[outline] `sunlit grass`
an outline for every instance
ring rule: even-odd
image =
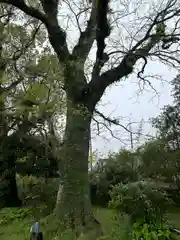
[[[38,220],[37,215],[37,210],[36,212],[36,216],[34,216],[34,209],[4,209],[0,211],[0,240],[29,240],[29,232],[31,224],[35,221]],[[103,232],[106,237],[102,239],[111,240],[128,239],[127,233],[128,229],[127,219],[120,217],[122,216],[117,217],[114,211],[108,209],[98,208],[94,208],[94,214],[101,224]],[[176,210],[168,214],[169,221],[176,227],[180,229],[180,210]],[[65,240],[71,240],[70,234],[67,232],[62,234],[56,239]],[[54,229],[52,228],[56,226],[52,219],[50,228]],[[48,236],[44,239],[47,240],[52,239],[51,236]]]

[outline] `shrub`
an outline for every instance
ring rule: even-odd
[[[58,189],[59,181],[59,179],[49,179],[45,180],[44,178],[38,178],[31,175],[30,176],[26,176],[22,177],[23,176],[18,176],[17,181],[18,188],[20,197],[23,201],[23,204],[27,205],[31,205],[31,206],[35,204],[35,205],[44,203],[53,205],[55,203]]]
[[[158,239],[165,240],[172,239],[171,236],[171,232],[169,228],[166,224],[160,224],[158,223],[154,224],[150,224],[138,222],[137,222],[133,224],[133,240],[137,240],[141,239],[146,240],[160,240]]]
[[[125,184],[121,183],[113,187],[110,193],[111,197],[111,202],[110,200],[109,206],[114,208],[121,212],[131,215],[132,223],[138,220],[142,220],[146,223],[150,223],[160,221],[160,223],[163,219],[170,201],[167,196],[167,194],[163,190],[152,187],[149,183],[141,181]]]
[[[110,188],[110,185],[107,180],[105,176],[106,175],[102,173],[93,172],[90,176],[90,187],[91,203],[94,205],[103,207],[107,207],[110,200],[109,192]]]
[[[135,164],[135,157],[133,153],[123,150],[118,153],[109,155],[107,159],[102,160],[98,160],[103,164],[98,164],[93,170],[90,174],[90,184],[91,196],[92,204],[97,205],[99,205],[103,207],[107,206],[111,198],[110,197],[109,192],[113,186],[121,182],[125,184],[126,183],[136,181],[139,179],[137,168],[133,167]]]

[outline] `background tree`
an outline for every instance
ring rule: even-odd
[[[110,154],[106,159],[102,159],[100,160],[102,164],[99,164],[99,160],[97,163],[92,172],[90,172],[91,178],[91,198],[92,202],[94,205],[107,206],[110,199],[109,191],[111,190],[113,186],[119,183],[127,183],[137,181],[139,177],[138,174],[137,170],[138,170],[136,163],[136,154],[130,151],[124,149],[117,152],[119,153]]]
[[[180,147],[180,138],[179,140],[180,134],[180,126],[179,122],[180,106],[180,97],[179,93],[180,89],[179,79],[179,75],[178,75],[171,81],[172,89],[173,104],[165,106],[162,110],[161,114],[152,120],[153,127],[154,127],[158,130],[158,134],[163,138],[167,140],[169,144],[169,147],[173,150],[175,150]]]
[[[178,196],[179,194],[179,178],[180,180],[179,173],[179,159],[180,137],[180,128],[179,121],[180,107],[179,109],[180,103],[179,92],[180,88],[179,81],[179,75],[177,75],[171,82],[172,87],[172,91],[173,103],[163,108],[161,113],[157,117],[152,120],[153,127],[157,128],[159,139],[159,143],[163,144],[163,148],[160,149],[163,151],[163,158],[160,157],[159,151],[156,159],[159,163],[160,158],[161,160],[161,166],[160,173],[165,177],[166,181],[170,184],[172,191],[170,191],[177,203],[179,200]]]
[[[5,144],[9,131],[11,131],[13,126],[11,117],[8,111],[10,112],[11,106],[11,97],[13,93],[14,95],[14,90],[18,84],[22,81],[22,75],[17,74],[18,68],[16,65],[27,47],[32,45],[33,40],[36,33],[35,28],[32,31],[29,36],[25,32],[22,27],[15,25],[11,22],[15,14],[13,7],[9,7],[1,6],[0,10],[1,12],[1,19],[0,23],[1,29],[1,43],[0,41],[1,49],[1,53],[0,60],[1,58],[0,95],[0,116],[1,128],[0,138],[1,148],[1,166],[3,166],[1,170],[1,185],[3,188],[5,184],[2,184],[5,180],[6,185],[8,186],[6,196],[11,195],[15,196],[14,197],[14,205],[19,204],[19,200],[17,194],[16,182],[15,180],[14,163],[12,159],[8,157],[7,153],[5,150]],[[13,43],[10,43],[10,37]],[[4,169],[4,163],[7,167]],[[4,198],[5,196],[0,196]]]
[[[149,57],[159,59],[174,66],[178,66],[178,51],[173,51],[170,45],[174,44],[178,44],[179,36],[178,30],[179,26],[178,18],[179,14],[178,0],[158,2],[156,7],[157,11],[150,9],[149,17],[144,15],[141,19],[134,19],[133,23],[137,26],[132,34],[133,36],[128,42],[126,48],[118,46],[118,53],[114,51],[116,55],[114,65],[112,61],[111,68],[104,72],[103,66],[107,66],[108,61],[113,59],[113,52],[109,53],[110,59],[105,55],[105,39],[110,33],[107,20],[108,8],[108,1],[100,1],[98,5],[95,1],[91,4],[80,1],[75,2],[79,8],[80,19],[76,11],[71,8],[76,15],[80,32],[78,41],[73,48],[72,52],[68,50],[67,39],[67,31],[58,23],[58,11],[61,7],[58,0],[52,1],[40,0],[37,4],[28,3],[18,0],[1,0],[0,2],[5,3],[18,8],[28,15],[41,21],[47,29],[49,41],[58,57],[59,65],[63,72],[64,82],[64,88],[66,92],[67,106],[67,114],[63,148],[62,147],[63,178],[61,182],[57,199],[56,209],[56,213],[60,219],[72,228],[78,229],[80,226],[91,225],[94,221],[89,197],[88,170],[88,163],[90,124],[95,108],[108,86],[126,77],[134,71],[136,63],[140,60],[144,61],[143,66],[138,75],[141,79]],[[90,82],[85,76],[85,63],[95,40],[97,41],[97,54],[94,62]],[[111,6],[117,11],[110,11],[114,14],[116,21],[112,17],[111,27],[117,27],[121,20],[118,16],[120,9],[120,3]],[[82,15],[88,19],[84,29],[81,28],[81,23]],[[172,28],[169,24],[171,20],[176,22]],[[166,23],[167,27],[161,28],[161,32],[159,26]],[[74,2],[68,3],[69,7],[73,6]],[[81,16],[82,5],[85,10]],[[136,35],[139,30],[141,34]],[[133,15],[138,17],[138,14]]]
[[[53,143],[52,128],[50,132],[49,126],[60,114],[60,109],[62,110],[63,106],[63,96],[59,81],[60,73],[54,70],[57,63],[57,58],[50,54],[48,47],[37,57],[38,51],[36,47],[40,47],[44,38],[44,32],[36,20],[30,21],[29,18],[25,19],[23,26],[16,23],[18,12],[12,7],[1,5],[0,10],[1,17],[0,24],[2,33],[1,38],[1,55],[0,98],[0,157],[1,167],[0,171],[1,191],[0,201],[2,206],[15,206],[21,204],[17,194],[16,180],[15,178],[16,172],[24,173],[27,169],[27,165],[29,165],[28,172],[35,172],[32,164],[36,164],[42,167],[42,161],[40,161],[40,156],[45,159],[46,171],[51,161],[56,169],[55,159],[52,155],[51,146]],[[17,164],[16,159],[26,157],[31,151],[31,155],[26,164]],[[45,73],[41,70],[47,66],[54,65]],[[57,99],[62,102],[57,105]],[[42,136],[37,138],[37,134]],[[57,86],[57,77],[58,79],[58,89]],[[25,29],[28,25],[29,29]],[[31,162],[31,170],[29,164]],[[12,203],[12,195],[14,200]],[[47,161],[48,157],[50,162]],[[36,141],[37,145],[34,145]]]

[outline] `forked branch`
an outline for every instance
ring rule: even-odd
[[[90,17],[88,21],[87,26],[85,30],[86,31],[81,32],[78,43],[77,44],[74,48],[73,51],[73,55],[78,57],[85,62],[86,59],[92,47],[94,41],[96,37],[96,7],[92,4]]]
[[[118,119],[113,119],[104,115],[104,114],[100,112],[99,112],[96,108],[94,112],[98,115],[105,121],[109,123],[111,126],[111,124],[121,127],[128,132],[131,132],[127,127],[121,124],[120,123]]]
[[[117,81],[118,81],[124,77],[126,77],[133,72],[133,69],[137,61],[142,58],[145,60],[145,65],[143,66],[142,73],[144,70],[144,68],[146,64],[146,60],[149,55],[150,55],[153,48],[162,41],[164,40],[164,35],[162,39],[162,33],[158,33],[157,28],[155,33],[152,33],[152,31],[159,23],[168,19],[168,20],[177,16],[179,16],[180,12],[179,8],[175,10],[171,4],[170,6],[168,2],[167,5],[164,10],[160,11],[155,17],[144,36],[144,37],[127,52],[118,66],[107,71],[100,75],[101,76],[96,75],[96,76],[92,78],[91,82],[89,83],[89,87],[94,94],[95,98],[94,100],[96,103],[100,99],[104,92],[107,87]],[[174,42],[172,41],[171,45]]]

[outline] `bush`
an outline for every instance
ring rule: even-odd
[[[121,212],[131,215],[132,222],[138,221],[143,219],[144,223],[150,223],[160,221],[160,223],[163,219],[167,208],[170,203],[170,201],[167,196],[167,194],[163,190],[152,187],[149,183],[141,181],[125,184],[121,183],[113,187],[112,191],[110,192],[111,198],[111,202],[110,200],[109,206],[114,208]]]
[[[54,204],[56,200],[59,182],[59,179],[49,179],[45,180],[44,178],[38,178],[31,175],[29,176],[25,176],[23,177],[19,175],[17,178],[17,184],[20,197],[22,200],[24,205],[29,205],[31,206],[35,204],[36,205],[44,203],[45,204],[49,204],[53,205]]]
[[[133,224],[133,240],[137,240],[141,239],[146,240],[160,240],[158,239],[165,240],[172,239],[171,236],[171,232],[169,228],[166,224],[157,224],[159,223],[154,224],[140,223],[142,222],[137,222]]]
[[[102,164],[97,165],[97,166],[90,174],[90,184],[91,196],[92,204],[97,205],[103,207],[107,206],[111,198],[110,199],[109,191],[113,188],[111,187],[121,182],[125,184],[129,182],[137,181],[139,176],[138,177],[138,172],[136,168],[134,167],[135,163],[135,157],[133,153],[123,150],[118,153],[112,155],[112,154],[106,159],[102,160],[98,160],[104,164]]]
[[[90,178],[90,187],[91,203],[94,205],[103,207],[107,207],[110,200],[109,189],[110,191],[110,185],[105,177],[105,174],[101,173],[93,172],[95,173],[91,173]]]

